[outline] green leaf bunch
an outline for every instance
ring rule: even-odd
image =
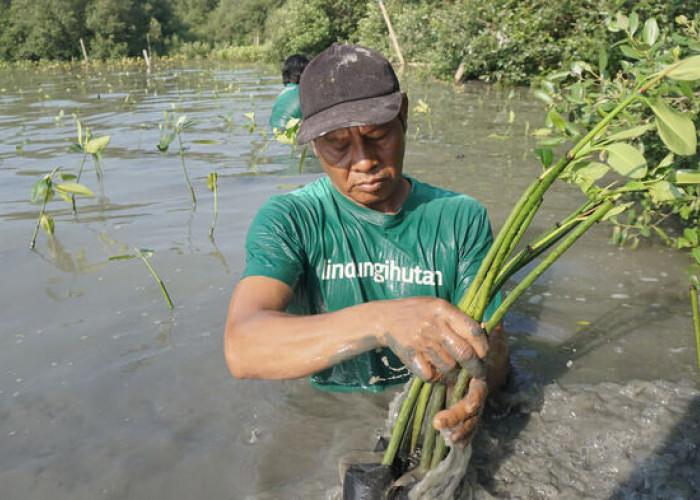
[[[55,222],[53,217],[45,212],[47,203],[53,199],[56,193],[65,201],[71,205],[73,202],[72,196],[79,195],[90,197],[94,197],[94,193],[90,189],[83,185],[76,182],[77,176],[73,174],[59,172],[61,167],[57,167],[37,181],[33,185],[30,194],[30,202],[33,204],[41,204],[40,211],[30,244],[30,249],[34,249],[37,235],[39,227],[49,235],[53,235],[55,230]],[[56,177],[64,182],[55,182]]]

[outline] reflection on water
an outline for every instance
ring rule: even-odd
[[[305,380],[277,382],[233,380],[226,369],[220,344],[230,293],[243,270],[245,232],[258,207],[270,196],[307,183],[320,175],[317,161],[309,156],[298,175],[299,152],[271,141],[262,152],[261,136],[249,133],[246,114],[254,111],[258,124],[265,124],[281,83],[278,68],[200,63],[191,67],[156,67],[150,76],[138,67],[74,68],[63,71],[9,70],[0,75],[0,262],[3,273],[0,301],[3,326],[0,338],[0,497],[41,499],[156,498],[310,499],[338,496],[338,459],[352,450],[369,450],[384,421],[391,395],[327,394],[313,391]],[[476,443],[468,480],[472,492],[503,498],[641,498],[698,496],[698,383],[682,256],[651,243],[631,252],[608,246],[608,229],[601,224],[534,285],[504,321],[513,349],[513,391],[496,400]],[[404,81],[411,100],[405,172],[424,181],[470,194],[485,204],[496,228],[531,178],[539,172],[529,131],[539,125],[543,114],[524,88],[511,93],[477,85],[454,88],[412,81],[407,73]],[[76,117],[96,135],[112,135],[101,161],[105,179],[100,184],[88,168],[81,180],[100,196],[79,201],[75,216],[61,199],[48,204],[57,224],[55,236],[39,235],[35,252],[26,250],[40,208],[27,202],[33,181],[60,165],[64,172],[76,172],[81,158],[68,150],[76,138]],[[197,124],[184,135],[187,167],[199,202],[193,211],[177,152],[158,153],[159,124],[165,111],[187,116]],[[532,234],[549,226],[580,201],[577,193],[562,185],[549,194]],[[141,263],[107,260],[137,247],[155,250],[151,260],[172,296],[176,309],[165,308],[158,286]],[[206,175],[218,172],[218,215],[215,239],[208,238],[215,201],[206,186]]]

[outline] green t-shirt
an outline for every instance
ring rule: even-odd
[[[285,130],[288,122],[292,118],[302,119],[302,115],[298,93],[299,84],[287,84],[282,92],[279,94],[274,102],[269,123],[272,128],[276,128],[280,130]]]
[[[326,176],[296,191],[271,197],[260,210],[252,222],[246,241],[246,267],[243,276],[264,276],[277,279],[289,285],[296,294],[288,312],[300,314],[316,314],[334,311],[365,302],[419,296],[439,297],[456,304],[461,298],[475,274],[492,241],[492,234],[485,208],[471,197],[437,188],[411,178],[411,191],[401,210],[395,214],[385,214],[358,205],[338,192]],[[410,375],[407,368],[387,347],[362,354],[311,376],[311,383],[319,389],[336,391],[359,390],[378,392],[387,386],[405,382]],[[500,297],[489,306],[487,317],[500,302]]]

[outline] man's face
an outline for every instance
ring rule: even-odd
[[[404,134],[404,127],[400,119],[397,117],[390,122],[378,125],[350,127],[331,132],[314,140],[313,144],[314,150],[324,170],[337,190],[342,194],[359,205],[382,212],[391,213],[396,212],[402,205],[410,189],[410,184],[402,175],[403,160],[405,147]]]

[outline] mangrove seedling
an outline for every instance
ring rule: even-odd
[[[30,199],[31,203],[36,204],[41,203],[41,207],[38,219],[34,229],[32,238],[30,244],[30,250],[34,250],[37,234],[40,226],[48,235],[54,235],[55,223],[51,215],[46,214],[46,204],[53,198],[56,193],[69,204],[73,203],[71,197],[75,195],[81,195],[90,197],[94,197],[93,192],[88,188],[76,182],[70,182],[77,179],[76,175],[65,173],[59,173],[60,167],[56,167],[51,172],[35,182],[30,193]],[[56,176],[63,182],[57,183],[53,180]]]
[[[678,182],[678,172],[661,161],[658,166],[650,166],[642,150],[635,147],[637,137],[656,128],[659,135],[655,147],[670,150],[678,155],[695,155],[697,130],[688,115],[671,108],[677,100],[667,102],[666,96],[682,95],[675,91],[686,82],[700,80],[700,55],[662,65],[649,65],[635,73],[635,78],[625,78],[633,87],[611,99],[606,99],[599,104],[605,107],[605,112],[594,115],[602,118],[596,123],[574,125],[555,112],[548,113],[549,125],[560,134],[556,143],[541,143],[537,155],[543,160],[544,172],[532,182],[513,208],[457,307],[478,322],[482,322],[486,308],[509,277],[549,251],[510,292],[483,326],[488,335],[522,293],[596,222],[616,217],[632,206],[638,197],[655,196],[660,192],[682,192],[686,203],[696,207],[700,201],[696,193],[683,191]],[[420,469],[425,472],[436,467],[447,453],[445,440],[434,432],[432,418],[437,411],[462,399],[470,378],[468,370],[462,369],[454,386],[450,400],[446,401],[444,384],[433,384],[431,398],[422,394],[424,382],[415,377],[396,421],[382,464],[391,467],[401,443],[406,437],[412,442],[417,441],[412,432],[405,434],[411,419],[427,418],[422,444]],[[557,178],[579,185],[588,199],[569,216],[532,241],[519,252],[515,250],[541,205],[544,194]],[[571,141],[572,146],[556,164],[544,148]],[[610,174],[602,187],[597,186],[601,169]],[[638,110],[647,109],[654,121],[649,128],[650,116]],[[412,429],[420,428],[422,423],[414,421]],[[579,132],[579,127],[587,129],[586,133]]]
[[[184,156],[187,149],[183,144],[182,137],[183,132],[193,126],[194,122],[190,120],[188,121],[185,115],[180,116],[176,122],[172,113],[164,112],[165,119],[159,123],[160,139],[157,148],[161,153],[167,152],[171,144],[177,136],[178,140],[178,150],[185,179],[190,192],[193,208],[196,207],[196,199],[194,191],[187,172]]]
[[[136,254],[125,254],[108,258],[108,261],[130,260],[138,257],[143,261],[148,268],[151,274],[158,284],[160,288],[168,307],[172,310],[174,307],[169,294],[163,282],[150,263],[148,259],[154,254],[153,250],[141,248],[140,249],[134,248]]]
[[[81,153],[82,157],[80,163],[76,180],[79,184],[87,155],[91,155],[95,169],[96,174],[98,181],[102,181],[102,174],[101,163],[102,153],[110,142],[111,136],[107,135],[93,138],[89,128],[85,126],[84,133],[81,122],[76,119],[77,136],[78,142],[72,145],[70,149],[73,152]],[[71,205],[73,213],[76,214],[75,196],[71,196]]]
[[[210,238],[213,238],[214,231],[217,217],[218,207],[218,200],[217,189],[218,175],[216,172],[212,172],[207,175],[207,188],[213,193],[214,197],[214,210],[212,222],[209,234]]]
[[[300,124],[300,120],[297,118],[290,118],[286,124],[285,129],[273,129],[273,137],[278,142],[291,146],[290,157],[291,158],[295,152],[297,144],[296,139]],[[298,165],[298,173],[302,172],[303,163],[307,154],[307,145],[303,146]]]

